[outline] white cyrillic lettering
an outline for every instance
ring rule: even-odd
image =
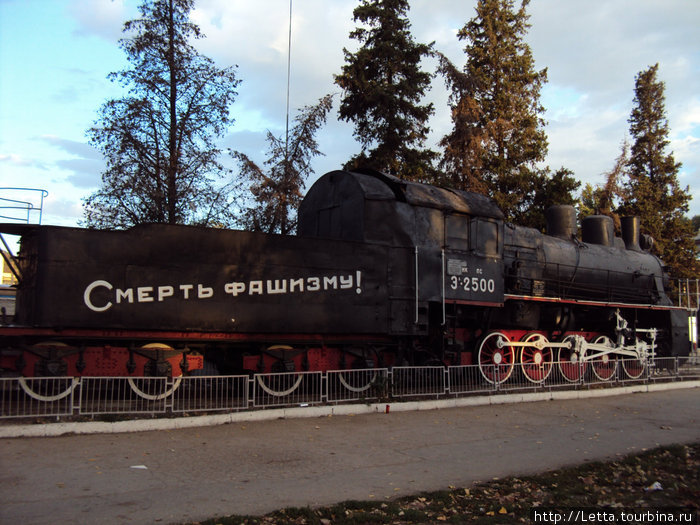
[[[174,292],[174,290],[172,286],[159,286],[157,290],[158,294],[158,301],[161,302],[167,297],[169,297],[173,296]]]
[[[226,283],[224,287],[225,292],[234,296],[234,297],[245,292],[246,288],[245,283],[241,282],[233,282],[229,283]]]
[[[264,291],[263,281],[251,281],[249,284],[249,295],[253,295],[256,294],[261,295],[265,292]]]
[[[119,305],[122,301],[122,299],[126,299],[128,303],[134,303],[133,289],[130,288],[125,290],[117,289],[116,292],[116,301]]]
[[[323,280],[323,284],[324,290],[328,290],[331,286],[333,290],[337,289],[338,283],[337,276],[332,276],[334,277],[324,277]]]
[[[287,293],[287,283],[284,279],[282,280],[267,280],[267,294],[283,294]]]
[[[300,279],[290,279],[289,284],[289,289],[290,293],[292,293],[296,291],[303,292],[304,290],[304,279],[302,278]]]
[[[197,297],[201,299],[205,298],[209,298],[213,296],[213,288],[211,287],[205,287],[201,284],[198,285],[198,290]]]
[[[96,312],[102,312],[107,310],[112,307],[112,302],[108,301],[104,306],[95,306],[92,302],[91,295],[93,290],[98,287],[103,287],[109,290],[113,290],[113,286],[109,282],[102,280],[98,280],[93,282],[87,286],[84,292],[84,302],[88,308]]]
[[[354,275],[334,275],[318,277],[258,280],[246,282],[240,282],[236,281],[225,283],[224,288],[225,293],[235,297],[242,294],[255,295],[276,295],[299,292],[315,292],[323,290],[347,290],[355,286],[357,294],[362,293],[361,285],[362,276],[360,271],[356,271]],[[143,286],[134,288],[116,289],[112,300],[107,299],[104,305],[96,305],[93,300],[93,292],[99,288],[105,288],[109,291],[114,289],[113,285],[103,280],[97,280],[87,286],[83,296],[85,305],[90,309],[96,312],[104,312],[113,306],[113,300],[117,304],[139,302],[137,303],[162,302],[170,297],[174,297],[178,289],[183,299],[206,299],[214,296],[214,288],[200,284],[189,284],[153,286]],[[492,280],[480,280],[475,277],[473,281],[467,279],[465,287],[472,286],[474,291],[492,291],[495,286]]]
[[[309,277],[307,280],[307,291],[319,291],[321,288],[320,282],[321,284],[320,278],[314,277]]]
[[[353,284],[353,275],[343,276],[341,274],[340,279],[340,288],[343,289],[348,289],[352,288]]]
[[[184,299],[190,299],[189,295],[190,291],[195,287],[191,284],[183,284],[185,285],[180,285],[179,288],[183,293]]]
[[[153,287],[137,287],[137,298],[138,302],[153,302],[154,300],[153,296],[149,295],[153,292]]]

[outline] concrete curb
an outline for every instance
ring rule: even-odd
[[[39,437],[54,437],[69,434],[99,434],[171,430],[238,423],[279,419],[306,418],[443,409],[473,406],[494,405],[555,400],[582,399],[671,390],[696,388],[700,387],[700,380],[653,384],[635,385],[594,390],[569,390],[527,393],[519,393],[433,400],[362,404],[331,405],[283,408],[189,417],[135,420],[112,422],[64,422],[41,424],[17,425],[0,425],[0,438]]]

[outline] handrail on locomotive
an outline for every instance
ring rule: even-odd
[[[693,279],[687,278],[685,279],[678,279],[676,287],[678,294],[678,306],[686,307],[693,315],[697,315],[700,303],[700,279]]]
[[[4,195],[18,192],[20,197],[24,194],[28,194],[39,193],[37,199],[22,198],[12,198],[0,196],[0,219],[5,220],[14,221],[27,224],[31,223],[32,213],[39,213],[35,224],[41,224],[42,219],[44,199],[48,196],[49,192],[43,189],[19,187],[0,187],[0,195]],[[14,210],[27,213],[19,216]],[[9,212],[12,215],[4,215]]]
[[[32,214],[37,215],[36,224],[41,224],[43,212],[44,199],[48,196],[49,192],[43,189],[19,187],[0,187],[0,219],[4,221],[11,221],[21,223],[30,224],[32,219]],[[16,263],[15,257],[2,232],[0,232],[0,237],[4,250],[0,250],[7,266],[18,281],[21,281],[21,273]],[[22,196],[28,194],[30,195],[38,193],[37,199],[30,199]],[[1,195],[10,195],[18,192],[17,198],[10,198]]]

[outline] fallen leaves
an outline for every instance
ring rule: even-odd
[[[318,508],[285,509],[262,517],[240,517],[220,518],[203,523],[210,525],[220,524],[229,525],[275,524],[298,525],[358,525],[366,523],[386,523],[398,525],[417,523],[468,523],[481,524],[530,523],[529,511],[537,507],[583,507],[642,508],[685,507],[697,509],[700,498],[700,444],[685,446],[674,446],[652,450],[606,463],[590,462],[580,466],[527,477],[512,477],[474,485],[466,488],[450,485],[449,490],[387,500],[383,502],[372,501],[364,502],[350,501],[330,507]]]

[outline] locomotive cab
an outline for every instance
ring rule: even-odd
[[[472,334],[483,321],[484,307],[501,307],[504,301],[503,268],[504,226],[502,213],[492,200],[482,195],[409,182],[374,171],[351,172],[335,171],[321,177],[312,187],[300,206],[298,234],[302,236],[331,238],[389,245],[393,248],[390,275],[405,274],[403,279],[393,279],[394,283],[405,282],[408,286],[391,288],[392,314],[396,334],[401,332],[421,337],[420,342],[411,344],[429,348],[430,359],[444,360],[447,347],[451,347],[461,354],[465,349],[465,334]],[[456,362],[468,362],[469,358],[456,357]],[[397,323],[406,323],[404,330],[397,329]]]

